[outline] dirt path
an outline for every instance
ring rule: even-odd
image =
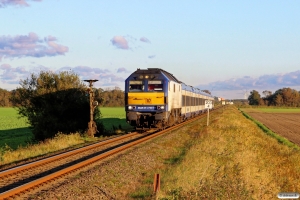
[[[248,112],[249,115],[262,123],[274,132],[286,138],[292,142],[299,145],[300,147],[300,113],[268,113]]]

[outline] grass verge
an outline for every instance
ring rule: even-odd
[[[195,123],[188,128],[181,129],[183,131],[176,134],[185,134],[185,141],[181,143],[181,148],[178,149],[177,154],[167,158],[163,161],[164,165],[147,172],[150,176],[146,176],[135,191],[139,191],[139,188],[144,188],[147,184],[150,192],[153,186],[149,184],[149,180],[153,179],[152,175],[159,172],[161,176],[161,190],[157,195],[157,199],[267,199],[276,199],[279,192],[300,192],[300,184],[298,180],[300,179],[300,151],[280,143],[274,138],[266,134],[254,123],[246,118],[233,106],[227,106],[223,113],[218,111],[212,115],[210,126],[206,127],[205,120]],[[136,199],[150,199],[150,197],[144,196]],[[176,155],[180,158],[176,160]]]
[[[60,133],[58,133],[53,139],[49,139],[44,142],[41,142],[37,144],[31,144],[25,147],[19,147],[18,149],[14,150],[10,148],[10,147],[6,145],[6,146],[0,148],[0,166],[15,162],[17,161],[24,160],[32,158],[43,155],[60,150],[69,148],[69,147],[85,143],[91,139],[83,137],[78,133],[67,135]]]

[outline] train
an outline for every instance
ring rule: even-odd
[[[187,85],[179,80],[172,74],[160,68],[153,68],[141,69],[139,68],[129,76],[125,81],[125,101],[126,121],[137,130],[142,130],[155,129],[162,130],[168,127],[182,122],[190,118],[192,118],[208,110],[205,107],[205,100],[209,100],[213,103],[211,109],[214,109],[214,96],[204,92],[197,88]]]

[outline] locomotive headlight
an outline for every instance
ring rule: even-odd
[[[157,106],[157,109],[160,110],[164,109],[164,106]]]
[[[145,79],[148,79],[150,77],[147,75],[145,75]]]
[[[134,108],[132,106],[128,106],[128,110],[132,110]]]

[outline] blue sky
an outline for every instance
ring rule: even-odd
[[[99,79],[95,87],[108,88],[119,87],[124,90],[124,80],[138,68],[161,68],[171,73],[184,83],[204,89],[211,90],[213,95],[228,98],[244,98],[244,94],[254,89],[259,91],[268,90],[274,91],[284,87],[290,87],[300,91],[300,2],[295,0],[277,1],[207,1],[163,1],[149,0],[141,1],[135,0],[120,1],[113,0],[107,1],[35,0],[0,0],[0,88],[11,90],[19,86],[19,81],[27,78],[32,73],[37,73],[41,70],[49,70],[54,71],[71,70],[75,72],[83,79]]]

